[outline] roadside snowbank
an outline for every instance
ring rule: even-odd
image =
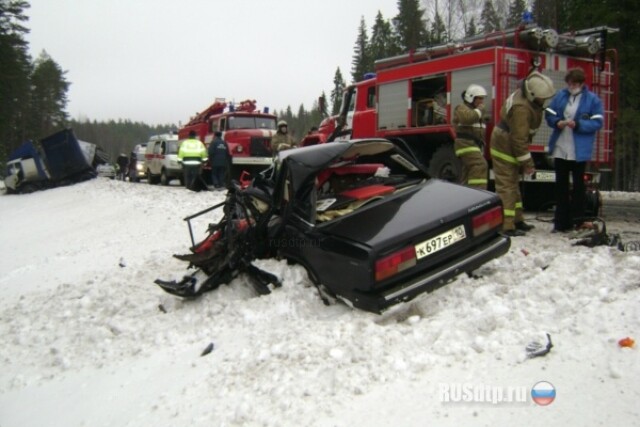
[[[0,261],[0,362],[0,426],[30,426],[278,426],[559,425],[632,425],[640,416],[637,402],[640,397],[638,348],[620,348],[616,342],[625,336],[640,337],[640,252],[622,252],[610,247],[574,247],[566,237],[549,234],[550,224],[533,220],[537,228],[524,238],[513,239],[511,252],[479,269],[476,280],[465,276],[438,290],[380,316],[349,309],[343,305],[324,306],[302,267],[265,259],[259,265],[283,278],[283,287],[261,298],[241,278],[195,301],[184,301],[162,292],[152,281],[159,277],[180,277],[185,265],[170,255],[186,252],[190,243],[184,218],[223,199],[222,193],[194,193],[177,186],[163,187],[98,179],[70,187],[17,196],[0,196],[0,233],[5,249]],[[556,401],[545,407],[534,404],[529,393],[536,382],[548,381],[556,388]],[[523,402],[478,403],[482,389],[491,395],[509,389],[527,392]],[[525,347],[531,340],[543,340],[546,331],[555,345],[546,357],[526,359]],[[459,402],[461,386],[476,392],[473,402]],[[608,231],[625,231],[638,224],[609,222]],[[211,342],[215,346],[209,355],[200,355]]]

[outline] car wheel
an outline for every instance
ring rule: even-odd
[[[161,171],[160,180],[161,185],[165,186],[169,185],[170,180],[167,176],[166,172],[164,169]]]
[[[460,161],[454,153],[453,144],[444,144],[437,149],[431,158],[429,163],[428,172],[431,177],[446,180],[452,182],[458,182],[461,175],[461,165]]]

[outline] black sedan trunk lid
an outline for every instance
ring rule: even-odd
[[[384,203],[372,203],[339,220],[327,223],[319,227],[323,233],[329,234],[371,247],[375,253],[379,253],[410,242],[412,238],[423,235],[428,232],[458,225],[473,211],[479,211],[496,204],[495,195],[433,179],[426,183],[387,197]]]

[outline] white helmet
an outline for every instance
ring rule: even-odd
[[[483,86],[475,84],[470,84],[467,89],[463,93],[463,97],[464,101],[470,104],[473,102],[476,97],[486,97],[487,93]]]
[[[535,99],[539,99],[544,102],[544,101],[553,97],[555,93],[555,89],[552,80],[548,77],[534,70],[524,81],[524,90],[526,98],[533,103]]]

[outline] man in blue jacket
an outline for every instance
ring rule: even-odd
[[[208,155],[211,166],[211,171],[212,183],[216,190],[220,190],[225,188],[227,171],[229,164],[229,158],[228,145],[222,138],[222,134],[219,130],[214,133],[214,138],[210,144],[208,150]]]
[[[546,121],[553,130],[549,143],[549,152],[553,155],[556,180],[556,207],[554,217],[554,227],[553,232],[563,232],[571,230],[575,226],[579,226],[584,222],[585,206],[585,186],[583,178],[587,162],[591,160],[596,132],[602,128],[604,120],[602,103],[598,96],[589,90],[585,83],[585,72],[579,68],[574,68],[569,70],[565,78],[566,88],[558,92],[553,99],[545,116]],[[571,173],[574,186],[570,187],[569,175]]]

